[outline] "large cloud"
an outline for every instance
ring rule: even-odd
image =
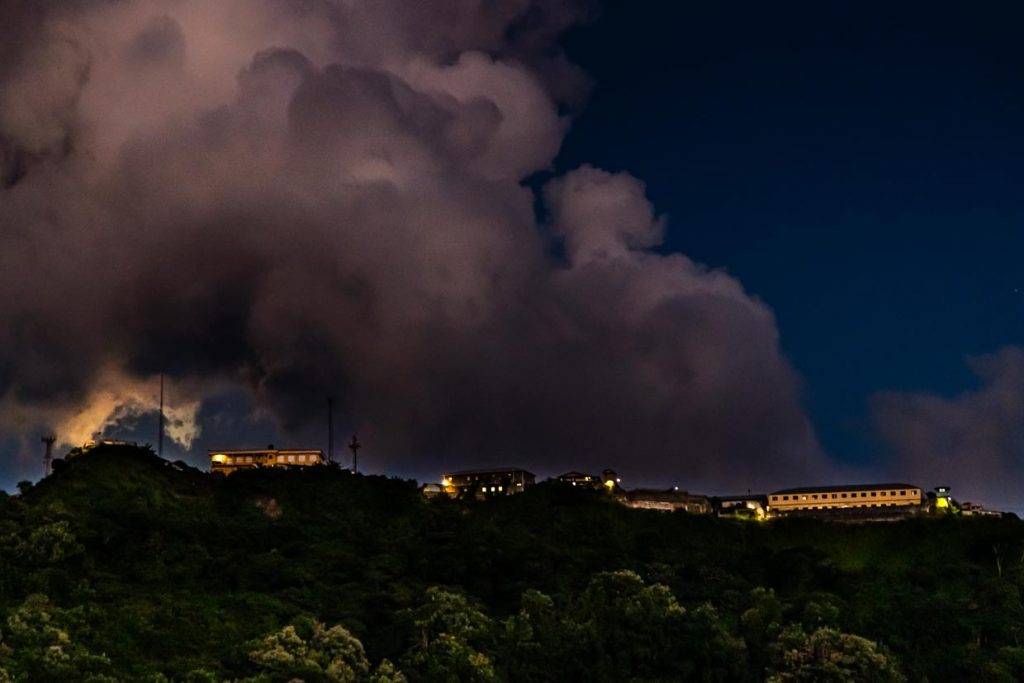
[[[912,474],[925,486],[954,485],[954,496],[980,500],[992,506],[1021,511],[1024,503],[1019,492],[1024,481],[1021,473],[1024,469],[1024,348],[1007,347],[994,354],[968,358],[968,364],[982,382],[982,387],[951,397],[945,397],[924,393],[888,392],[875,396],[873,405],[875,420],[882,437],[895,453],[897,466]]]
[[[0,383],[8,429],[79,424],[74,434],[151,406],[138,395],[162,371],[173,384],[179,439],[193,439],[198,406],[231,387],[241,388],[287,432],[321,416],[324,397],[336,395],[340,413],[372,440],[382,468],[395,470],[513,462],[544,470],[609,464],[640,478],[757,486],[800,478],[819,464],[819,448],[799,404],[798,380],[780,353],[773,314],[726,273],[707,270],[683,256],[656,254],[665,227],[633,177],[583,167],[547,184],[539,223],[536,198],[523,179],[550,166],[587,83],[557,50],[555,38],[587,8],[536,0],[417,2],[135,0],[44,5],[0,27],[0,39],[22,36],[0,83],[0,140],[6,162],[0,201]]]

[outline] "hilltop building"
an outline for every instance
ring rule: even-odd
[[[745,494],[747,495],[723,496],[716,496],[711,498],[712,507],[717,516],[762,520],[767,517],[768,501],[767,496],[756,494]]]
[[[526,487],[531,486],[535,483],[535,474],[520,468],[496,468],[494,469],[466,470],[451,472],[443,476],[441,484],[446,493],[450,495],[457,495],[465,493],[475,493],[480,495],[493,494],[510,494],[521,493]]]
[[[616,491],[619,487],[621,480],[616,472],[610,469],[604,469],[601,475],[597,475],[576,471],[570,471],[558,476],[556,480],[576,486],[580,486],[590,488],[600,488],[604,486],[610,491]]]
[[[570,471],[558,476],[556,480],[575,486],[580,486],[588,488],[599,488],[602,484],[602,480],[601,476],[577,471]]]
[[[681,510],[694,514],[710,514],[712,510],[711,502],[708,497],[674,489],[665,490],[633,489],[622,493],[617,499],[624,505],[633,508],[667,511]]]
[[[118,439],[99,438],[98,436],[93,436],[95,437],[86,441],[81,448],[84,450],[95,448],[99,446],[129,446],[134,447],[138,446],[137,442]]]
[[[834,510],[856,508],[882,508],[920,506],[923,501],[921,489],[914,485],[903,483],[808,487],[787,489],[772,492],[768,497],[768,507],[773,514],[782,514],[796,511],[821,510]]]
[[[264,449],[209,450],[212,473],[230,474],[243,469],[252,469],[262,467],[304,467],[327,464],[327,460],[323,452],[318,449],[276,449],[271,445]]]

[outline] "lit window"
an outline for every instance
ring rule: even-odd
[[[298,457],[298,461],[301,462],[305,462],[306,460],[306,456],[304,455],[299,455]]]
[[[252,456],[245,456],[244,458],[244,462],[247,463],[251,463],[252,461]]]
[[[278,455],[277,458],[277,462],[285,462],[285,456],[281,455]]]
[[[497,486],[498,492],[502,492],[503,488],[502,486]]]
[[[288,458],[288,462],[295,462],[295,456],[293,455],[289,455]]]

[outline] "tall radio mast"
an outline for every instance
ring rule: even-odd
[[[164,376],[161,372],[160,379],[160,394],[159,411],[158,446],[158,455],[162,457],[164,433]]]

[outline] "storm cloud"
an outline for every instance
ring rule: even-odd
[[[0,140],[4,160],[0,207],[0,428],[12,435],[53,427],[64,444],[74,444],[98,428],[154,408],[153,378],[164,371],[175,398],[171,437],[188,446],[204,426],[195,421],[212,397],[239,390],[286,435],[321,417],[325,397],[336,396],[339,418],[372,439],[380,470],[409,471],[427,458],[438,467],[516,463],[542,471],[611,465],[634,477],[719,485],[765,486],[802,479],[822,465],[821,451],[800,403],[799,380],[780,351],[774,313],[725,272],[707,269],[683,255],[657,252],[667,226],[635,177],[584,166],[535,189],[525,179],[549,170],[590,83],[558,50],[558,35],[593,11],[587,5],[533,0],[416,2],[316,0],[133,0],[126,2],[21,3],[1,25]]]
[[[879,433],[895,456],[893,462],[904,471],[912,473],[928,486],[953,485],[954,495],[961,499],[978,500],[994,508],[1021,510],[1020,488],[1022,467],[1024,463],[1024,348],[1007,347],[993,354],[970,357],[966,360],[981,384],[978,388],[952,396],[912,392],[886,392],[873,397],[873,413]]]

